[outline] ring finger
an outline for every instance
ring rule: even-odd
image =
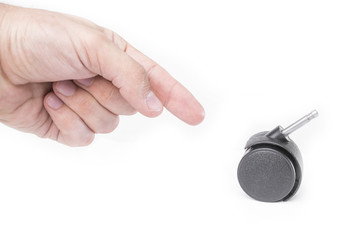
[[[53,86],[54,93],[71,109],[83,120],[90,129],[96,133],[107,133],[113,131],[117,126],[119,121],[119,117],[108,110],[104,107],[88,92],[77,86],[71,80],[67,80],[54,83]]]

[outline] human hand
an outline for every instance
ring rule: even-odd
[[[204,119],[204,111],[202,107],[192,94],[187,90],[161,67],[129,44],[117,34],[109,30],[77,17],[47,11],[14,7],[0,3],[0,121],[14,128],[43,137],[50,138],[71,146],[83,146],[91,143],[95,133],[108,133],[115,129],[119,121],[118,115],[127,115],[139,112],[148,117],[156,117],[161,113],[164,106],[173,114],[187,123],[193,125],[199,124]]]

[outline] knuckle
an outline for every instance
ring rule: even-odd
[[[86,146],[90,145],[93,141],[95,137],[94,133],[81,134],[77,133],[69,136],[66,136],[60,135],[58,139],[56,140],[59,142],[72,147],[79,147]]]
[[[136,62],[132,68],[132,76],[137,79],[142,81],[146,79],[147,75],[145,68],[141,65],[137,63]]]
[[[136,114],[138,112],[134,109],[132,108],[128,110],[127,111],[125,114],[126,115],[130,115],[128,116]]]
[[[73,108],[77,110],[76,111],[80,113],[80,115],[85,117],[93,115],[94,111],[94,109],[96,109],[97,104],[93,99],[86,97],[77,98],[79,99],[77,100],[79,101],[71,103],[73,104]]]
[[[150,88],[150,85],[148,80],[147,73],[144,67],[136,62],[131,62],[126,74],[126,77],[123,79],[122,86],[116,86],[121,89],[124,88],[126,92],[127,91],[131,89],[131,90],[140,89],[144,94],[148,92]]]
[[[77,144],[77,146],[86,146],[90,145],[93,141],[95,137],[94,133],[90,132],[86,133],[88,134],[80,134],[76,136],[75,140]]]
[[[141,90],[142,88],[143,93],[148,93],[150,89],[150,85],[148,79],[147,73],[145,69],[141,64],[135,72],[134,71],[134,76],[135,76],[137,80],[140,84]]]
[[[89,34],[87,37],[86,41],[89,47],[93,47],[93,48],[97,47],[102,43],[104,38],[103,37],[102,35],[95,32],[94,34]]]
[[[128,43],[121,37],[113,31],[109,29],[105,28],[104,27],[103,32],[107,39],[108,39],[114,43],[117,46],[124,52],[126,52],[127,51]]]
[[[119,115],[133,115],[137,113],[136,109],[134,109],[131,105],[127,104],[126,105],[122,107],[123,108],[119,110]]]
[[[116,129],[119,123],[119,118],[117,115],[115,118],[110,121],[104,121],[104,122],[99,124],[95,131],[97,133],[101,133],[105,134],[106,133],[110,133]]]
[[[113,87],[110,87],[112,88],[108,91],[105,91],[101,92],[99,97],[102,101],[102,104],[105,106],[110,106],[115,102],[117,101],[116,96],[119,95],[119,90],[117,88]]]
[[[91,134],[87,134],[86,136],[81,136],[80,145],[81,146],[87,146],[91,144],[94,140],[95,136],[93,133],[89,133]]]

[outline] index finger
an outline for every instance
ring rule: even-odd
[[[115,33],[111,32],[111,38],[114,42],[117,45],[132,58],[144,67],[147,73],[150,84],[153,91],[167,109],[178,118],[191,125],[196,125],[203,121],[205,113],[202,106],[190,92],[164,69],[151,59],[132,46]]]

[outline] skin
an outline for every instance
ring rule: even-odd
[[[76,17],[48,11],[15,7],[0,3],[0,122],[22,131],[32,133],[45,138],[49,138],[70,146],[82,146],[90,144],[93,140],[96,133],[108,133],[114,130],[119,122],[119,115],[129,115],[139,112],[148,117],[155,117],[161,114],[164,107],[180,119],[191,125],[199,124],[204,118],[204,109],[191,93],[155,62],[140,52],[111,30],[106,29],[86,20]]]

